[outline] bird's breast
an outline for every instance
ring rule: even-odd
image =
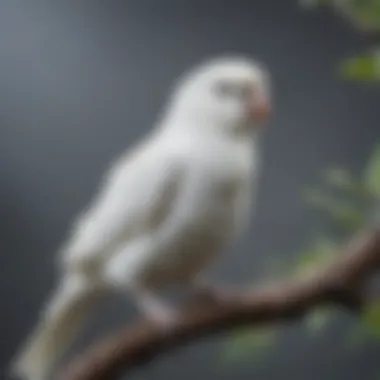
[[[194,210],[175,241],[160,262],[159,269],[150,274],[149,281],[160,286],[166,284],[179,283],[208,268],[221,253],[223,249],[235,233],[239,223],[239,214],[238,202],[241,196],[239,183],[231,178],[213,176],[207,172],[200,185],[197,201],[194,205]]]
[[[234,232],[239,203],[241,198],[246,194],[244,190],[248,181],[248,175],[234,168],[216,166],[208,168],[205,166],[199,180],[199,207],[196,208],[200,213],[196,216],[197,220],[194,224],[200,226],[200,228],[214,235],[228,235]]]

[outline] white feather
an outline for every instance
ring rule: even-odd
[[[253,191],[252,186],[258,170],[257,135],[254,123],[248,119],[245,100],[235,94],[219,95],[214,87],[220,81],[227,81],[233,89],[248,82],[264,93],[267,88],[264,73],[255,63],[245,59],[234,58],[214,61],[198,68],[184,78],[176,90],[157,128],[131,151],[121,156],[109,172],[98,195],[74,224],[70,238],[62,249],[61,259],[64,276],[61,286],[51,300],[34,333],[13,364],[13,372],[27,380],[46,380],[54,364],[75,337],[85,315],[101,293],[107,289],[128,290],[136,294],[145,312],[160,312],[164,310],[152,295],[160,288],[190,283],[210,265],[230,240],[244,224]]]

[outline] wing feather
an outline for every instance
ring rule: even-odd
[[[101,190],[88,209],[81,215],[73,226],[71,236],[64,248],[61,257],[65,265],[77,267],[88,265],[92,268],[98,264],[118,246],[128,240],[144,234],[158,226],[168,213],[175,198],[181,181],[181,169],[178,161],[158,144],[148,144],[123,157],[112,167],[107,176]]]

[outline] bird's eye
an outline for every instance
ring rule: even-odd
[[[234,92],[234,88],[231,83],[227,82],[223,81],[225,82],[219,82],[215,84],[214,89],[216,94],[221,97],[229,97],[233,96]]]
[[[251,87],[250,86],[233,83],[224,81],[225,82],[219,82],[215,84],[215,91],[218,96],[225,98],[245,99],[251,95],[252,91]]]
[[[254,91],[254,89],[249,85],[242,85],[240,86],[239,87],[239,96],[244,99],[246,99],[252,96]]]

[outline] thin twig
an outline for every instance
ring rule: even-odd
[[[164,333],[146,321],[137,322],[102,340],[72,362],[59,376],[59,380],[113,380],[129,371],[134,367],[148,362],[157,356],[180,345],[220,332],[246,325],[256,325],[283,322],[299,318],[318,305],[328,303],[347,308],[358,313],[366,300],[365,290],[367,281],[380,269],[380,230],[376,229],[363,232],[355,236],[334,262],[316,272],[308,277],[273,286],[259,291],[242,291],[222,302],[208,302],[198,300],[185,307],[181,312],[177,323]]]

